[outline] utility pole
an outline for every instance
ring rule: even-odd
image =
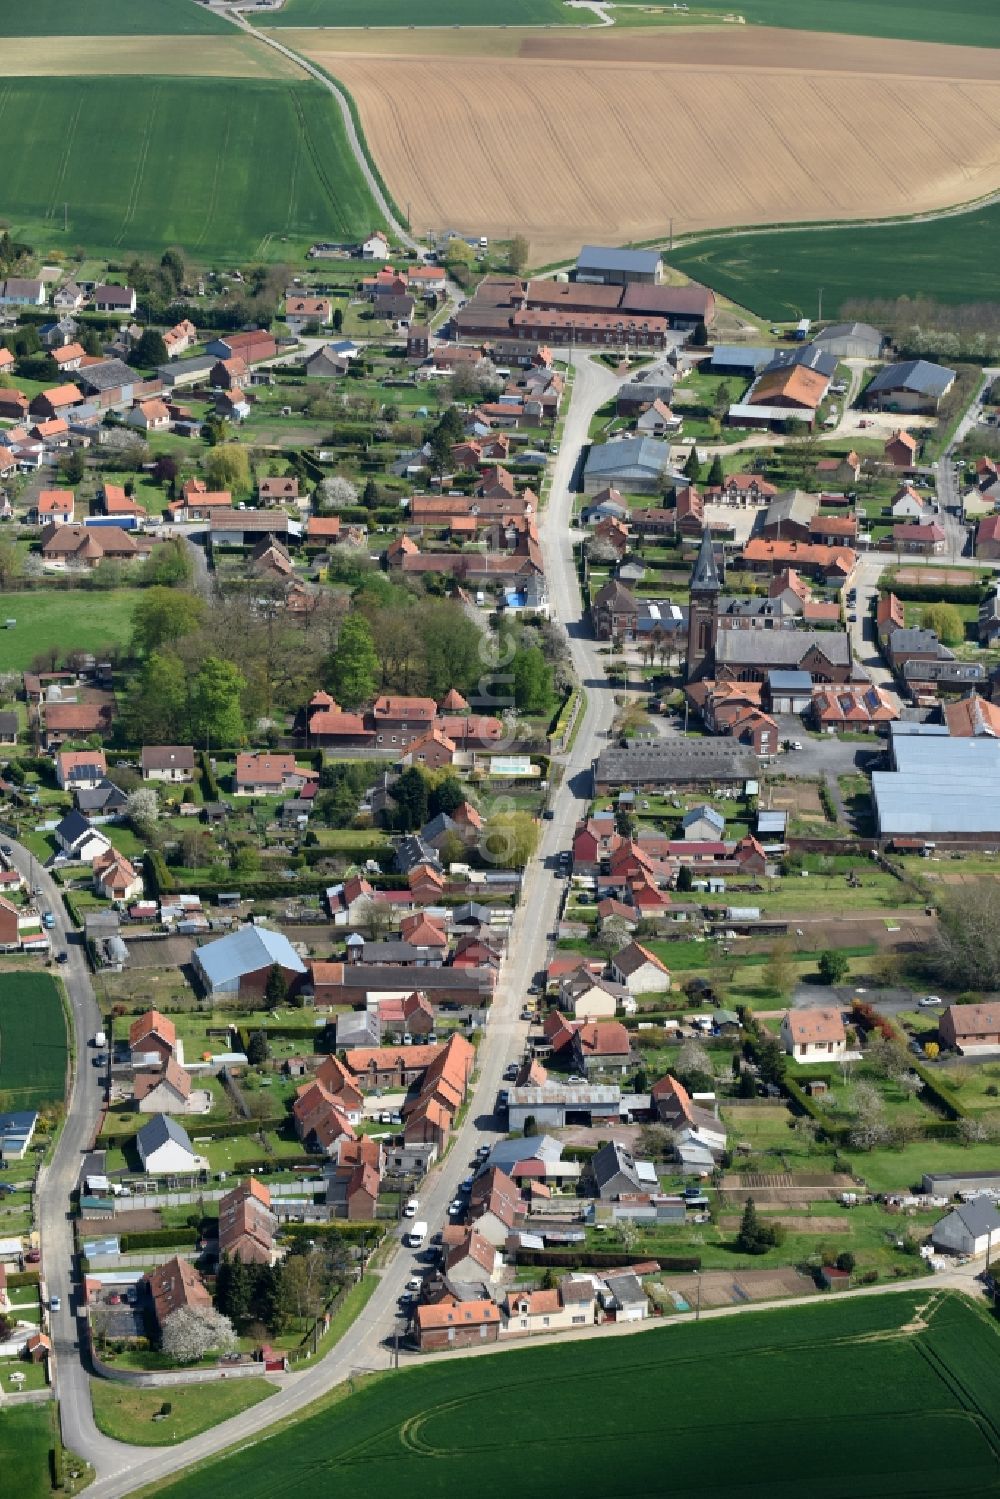
[[[823,289],[821,286],[818,291],[818,304],[817,321],[822,321],[822,307]]]

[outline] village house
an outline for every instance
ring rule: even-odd
[[[258,925],[247,925],[192,951],[192,965],[208,996],[229,994],[262,998],[274,968],[280,970],[289,992],[294,992],[306,976],[307,968],[284,933]]]
[[[264,751],[237,754],[234,781],[234,793],[241,796],[264,796],[293,791],[300,791],[306,786],[317,779],[317,774],[309,767],[297,765],[293,754],[269,754]]]
[[[176,1256],[145,1277],[146,1284],[151,1301],[156,1324],[161,1334],[170,1316],[181,1309],[211,1309],[212,1298],[199,1272],[186,1259]]]
[[[785,1052],[796,1061],[802,1064],[841,1058],[846,1052],[846,1034],[840,1010],[833,1008],[809,1008],[786,1011],[781,1022],[780,1038]]]
[[[491,1300],[472,1300],[460,1301],[450,1298],[445,1301],[418,1305],[416,1312],[416,1327],[418,1347],[423,1352],[443,1351],[448,1349],[476,1347],[498,1341],[501,1323],[500,1308]]]
[[[186,1130],[169,1114],[155,1114],[138,1132],[135,1138],[135,1144],[144,1172],[156,1175],[188,1174],[199,1169],[203,1159],[195,1152]]]
[[[636,942],[631,942],[611,959],[611,973],[616,982],[625,986],[632,995],[668,992],[671,984],[670,971],[662,961],[647,948]]]
[[[1000,1004],[987,1002],[963,1005],[949,1005],[942,1013],[938,1027],[941,1044],[964,1055],[973,1055],[990,1053],[1000,1050]]]
[[[250,1177],[226,1193],[219,1201],[219,1254],[246,1263],[271,1265],[274,1257],[273,1242],[277,1219],[271,1208],[271,1196],[269,1188],[255,1177]]]
[[[192,746],[143,746],[140,758],[142,776],[144,780],[170,784],[180,784],[192,781],[195,768],[194,750]]]
[[[137,304],[135,288],[106,284],[102,284],[95,287],[92,294],[92,299],[95,311],[105,313],[135,313]]]
[[[176,1030],[173,1021],[156,1010],[150,1010],[138,1017],[129,1027],[128,1040],[131,1065],[137,1069],[161,1068],[174,1056],[177,1048]]]
[[[191,1076],[172,1056],[168,1056],[163,1067],[155,1070],[135,1071],[132,1084],[132,1098],[140,1113],[182,1113],[186,1111],[192,1090]]]

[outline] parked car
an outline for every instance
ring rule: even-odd
[[[936,1007],[942,1005],[942,999],[936,995],[925,995],[918,1002],[920,1007]]]
[[[61,1308],[61,1298],[57,1295],[51,1295],[49,1305],[51,1311],[58,1312]]]

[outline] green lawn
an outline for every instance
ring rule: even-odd
[[[0,980],[0,1104],[9,1109],[38,1109],[63,1100],[67,1051],[66,1029],[60,994],[55,980],[47,974],[7,971]]]
[[[806,1484],[814,1499],[873,1499],[877,1496],[996,1492],[999,1435],[993,1426],[1000,1403],[1000,1346],[996,1327],[971,1302],[924,1287],[917,1291],[760,1312],[589,1342],[514,1350],[498,1358],[445,1360],[432,1366],[370,1377],[350,1399],[340,1392],[268,1441],[228,1454],[157,1490],[173,1499],[265,1499],[280,1472],[282,1492],[295,1496],[363,1485],[367,1499],[430,1499],[474,1487],[479,1499],[504,1499],[519,1487],[557,1499],[607,1499],[670,1494],[673,1499],[744,1494],[797,1499]],[[786,1463],[777,1456],[791,1431],[802,1458]]]
[[[76,649],[98,653],[102,648],[127,642],[131,634],[131,617],[139,593],[130,589],[95,591],[38,588],[3,596],[2,617],[17,619],[13,629],[0,629],[0,671],[24,670],[37,655],[52,646],[65,651]]]
[[[212,1383],[166,1390],[136,1389],[101,1379],[91,1379],[91,1391],[95,1420],[100,1431],[115,1440],[142,1446],[173,1445],[220,1423],[276,1393],[276,1387],[261,1379],[243,1379],[225,1383]],[[165,1419],[153,1420],[167,1400],[171,1411]]]
[[[18,1499],[51,1499],[49,1453],[55,1442],[54,1422],[56,1418],[54,1405],[25,1405],[5,1409],[0,1424],[0,1471],[3,1475],[4,1494],[16,1495]]]
[[[367,187],[348,149],[341,116],[333,98],[319,84],[221,79],[106,77],[94,78],[17,78],[4,81],[0,96],[0,125],[17,129],[20,147],[7,161],[0,190],[0,211],[15,235],[39,246],[86,244],[89,252],[126,257],[132,252],[160,253],[164,245],[175,244],[201,260],[286,259],[317,238],[354,239],[378,222]],[[127,122],[129,127],[110,131],[96,153],[89,123],[97,118]],[[63,203],[68,205],[68,234],[63,227]]]
[[[673,249],[670,264],[768,319],[816,316],[819,287],[823,288],[824,315],[835,318],[845,300],[923,295],[948,304],[989,300],[995,295],[995,245],[1000,228],[1000,204],[928,222],[797,230],[776,234],[759,232],[711,235]]]
[[[232,29],[226,21],[192,0],[94,0],[91,4],[82,6],[69,0],[0,0],[0,36],[173,35],[215,33],[228,33]]]
[[[336,27],[453,26],[588,24],[593,18],[562,5],[561,0],[500,0],[500,4],[491,4],[489,0],[427,0],[417,7],[410,0],[324,0],[287,0],[274,16],[259,17],[258,24],[265,27],[302,26]]]

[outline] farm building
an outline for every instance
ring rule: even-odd
[[[669,443],[646,437],[636,437],[592,446],[586,460],[584,471],[584,494],[594,495],[610,486],[629,493],[655,493],[669,464],[671,451]]]
[[[281,933],[259,926],[247,926],[193,951],[192,959],[195,970],[210,996],[220,994],[263,995],[272,968],[277,967],[282,973],[290,990],[294,989],[306,975],[306,967],[286,937]]]
[[[980,1197],[958,1207],[935,1225],[930,1237],[935,1248],[952,1254],[975,1255],[987,1253],[996,1242],[1000,1241],[1000,1212],[994,1202],[986,1197]]]
[[[855,358],[871,360],[878,360],[886,341],[886,336],[870,324],[858,322],[846,322],[831,325],[814,336],[812,344],[839,359]]]
[[[892,737],[892,770],[872,773],[872,792],[879,837],[919,836],[938,837],[1000,833],[1000,741],[989,736],[907,735]],[[925,669],[936,663],[920,663]]]
[[[629,250],[625,249],[587,245],[580,250],[574,278],[578,281],[625,286],[635,283],[655,285],[662,275],[662,260],[658,251]]]
[[[741,745],[724,740],[704,739],[671,742],[630,749],[610,748],[601,752],[593,766],[594,794],[599,795],[625,787],[640,790],[658,790],[664,787],[698,790],[707,786],[741,789],[746,781],[757,779],[759,772],[759,761],[754,753]]]
[[[952,388],[955,378],[955,371],[921,359],[916,359],[890,365],[880,370],[869,384],[863,395],[863,402],[869,409],[929,413],[936,413],[941,400]]]

